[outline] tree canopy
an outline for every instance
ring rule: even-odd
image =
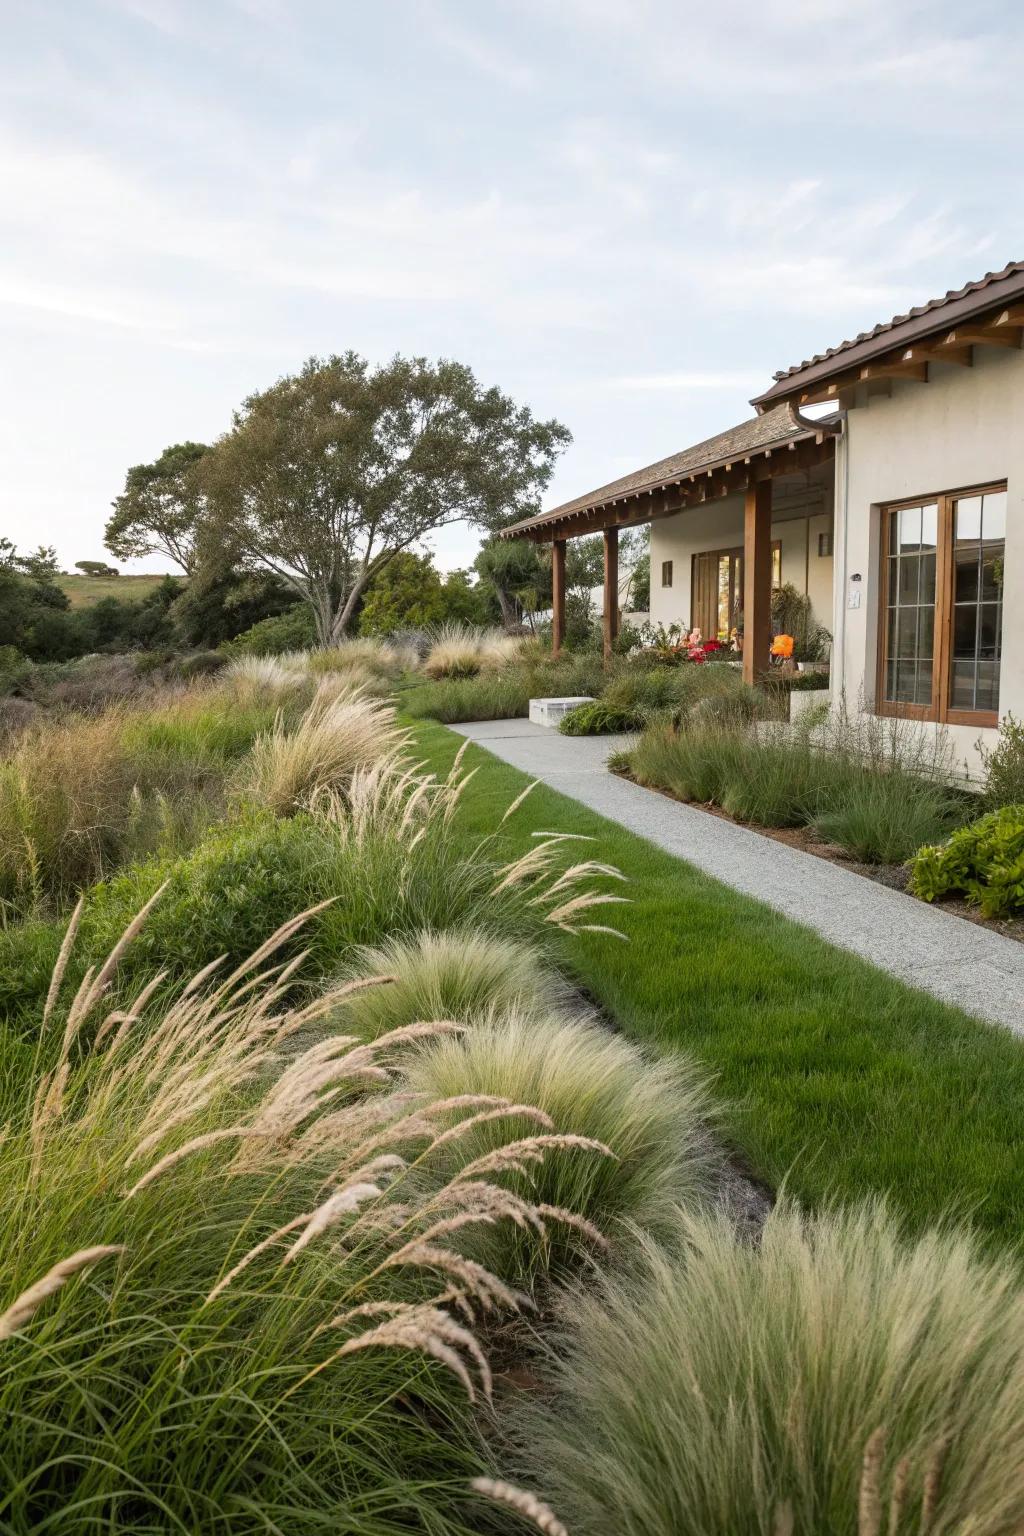
[[[189,441],[167,447],[153,463],[133,466],[127,472],[125,488],[113,503],[113,512],[106,525],[104,541],[111,553],[124,561],[155,553],[165,554],[187,574],[193,575],[199,556],[199,543],[205,525],[201,482],[196,469],[208,450],[205,445]]]
[[[465,519],[489,532],[536,511],[558,455],[571,436],[556,420],[540,421],[496,388],[482,388],[469,368],[453,361],[397,358],[376,369],[350,351],[344,355],[310,359],[299,372],[248,398],[235,414],[233,427],[203,458],[199,472],[214,538],[236,550],[243,563],[273,571],[311,605],[321,645],[340,638],[350,628],[367,585],[396,555],[440,527]]]

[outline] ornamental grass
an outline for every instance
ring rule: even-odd
[[[920,1536],[1008,1536],[1024,1523],[1024,1301],[1013,1265],[984,1258],[968,1234],[933,1230],[913,1242],[904,1237],[880,1204],[808,1217],[784,1201],[769,1217],[758,1244],[739,1243],[726,1221],[707,1215],[681,1217],[682,1257],[672,1257],[638,1234],[633,1268],[604,1276],[592,1291],[567,1294],[561,1310],[561,1333],[547,1373],[547,1392],[520,1407],[519,1424],[527,1482],[549,1501],[575,1536],[771,1536],[782,1531],[794,1536]]]
[[[349,976],[391,978],[388,986],[361,989],[346,996],[344,1007],[344,1025],[367,1040],[423,1017],[453,1018],[468,1023],[511,1012],[529,1018],[546,1018],[572,1004],[571,988],[533,944],[470,928],[455,928],[442,931],[427,930],[408,937],[393,937],[378,947],[361,947],[354,955],[345,974]]]
[[[716,1121],[706,1073],[686,1054],[657,1057],[590,1020],[496,1007],[459,1034],[425,1041],[406,1067],[410,1085],[428,1097],[501,1094],[545,1111],[559,1126],[608,1145],[614,1157],[583,1162],[555,1152],[520,1190],[548,1209],[568,1209],[599,1227],[605,1241],[597,1245],[570,1222],[553,1231],[542,1246],[514,1228],[482,1229],[470,1235],[472,1255],[529,1285],[540,1275],[557,1274],[609,1248],[613,1255],[632,1247],[637,1229],[669,1239],[676,1231],[679,1206],[694,1209],[714,1198],[722,1163],[708,1128]],[[503,1124],[482,1116],[466,1136],[475,1153],[483,1154],[501,1143]]]
[[[405,1082],[402,1061],[418,1042],[456,1032],[452,1022],[423,1022],[369,1042],[323,1032],[322,1023],[345,989],[290,1007],[284,947],[304,926],[295,918],[232,972],[211,966],[157,1007],[152,984],[126,1006],[110,1008],[107,987],[142,925],[136,921],[100,970],[88,973],[73,997],[63,985],[75,924],[52,979],[30,1074],[1,1080],[4,1138],[0,1145],[0,1410],[4,1427],[0,1523],[11,1534],[92,1530],[347,1531],[384,1536],[415,1530],[448,1536],[479,1530],[487,1493],[470,1482],[491,1472],[477,1425],[490,1417],[493,1384],[486,1346],[495,1324],[529,1306],[509,1280],[461,1252],[455,1239],[478,1225],[514,1224],[540,1245],[574,1214],[547,1211],[508,1184],[558,1154],[605,1161],[609,1151],[593,1139],[560,1131],[543,1111],[493,1095],[430,1099]],[[481,1112],[510,1133],[480,1157],[468,1136]]]
[[[278,815],[288,815],[310,804],[318,793],[333,792],[344,794],[354,774],[393,753],[402,740],[392,707],[356,689],[320,691],[296,726],[289,730],[281,717],[270,731],[255,740],[239,782],[243,792]]]
[[[481,629],[455,622],[441,625],[433,635],[431,645],[423,664],[423,670],[430,679],[471,677],[482,671],[500,669],[520,659],[524,643],[520,637],[506,635],[502,631]]]

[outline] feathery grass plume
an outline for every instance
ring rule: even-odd
[[[424,672],[432,679],[471,677],[483,670],[497,670],[515,661],[521,653],[522,641],[519,637],[509,636],[498,630],[483,630],[455,622],[440,625],[433,635],[431,646],[423,665]]]
[[[311,695],[312,687],[305,668],[298,667],[282,657],[260,656],[244,656],[232,660],[219,679],[219,685],[225,688],[241,701],[270,700],[277,702],[304,694]]]
[[[286,816],[309,804],[319,791],[332,790],[344,795],[354,774],[392,753],[401,742],[393,708],[354,689],[329,697],[318,695],[294,730],[288,730],[280,718],[272,731],[255,741],[240,780],[242,789],[277,814]]]
[[[485,1497],[510,1508],[530,1522],[546,1536],[569,1536],[567,1529],[546,1504],[529,1491],[517,1487],[507,1482],[484,1477],[473,1479],[470,1486]]]
[[[7,1339],[20,1330],[31,1320],[44,1300],[61,1289],[72,1276],[104,1259],[124,1251],[123,1245],[98,1245],[81,1250],[54,1264],[42,1277],[27,1288],[0,1316],[0,1340]]]
[[[544,1112],[499,1096],[465,1093],[432,1100],[405,1084],[402,1064],[433,1036],[444,1037],[458,1026],[421,1020],[369,1042],[315,1035],[310,1027],[337,999],[294,1004],[279,949],[301,920],[296,919],[226,976],[210,965],[172,997],[140,994],[98,1041],[78,1030],[66,1052],[51,1028],[0,1149],[0,1295],[12,1296],[0,1333],[15,1332],[36,1312],[0,1372],[5,1484],[19,1491],[5,1518],[18,1536],[53,1521],[55,1487],[65,1523],[163,1524],[247,1534],[254,1510],[277,1528],[317,1529],[325,1523],[383,1536],[414,1526],[446,1536],[469,1536],[459,1492],[486,1469],[471,1405],[492,1397],[485,1325],[530,1303],[502,1274],[459,1251],[453,1240],[476,1225],[514,1224],[541,1243],[575,1212],[538,1204],[492,1181],[492,1166],[542,1172],[545,1159],[574,1143],[585,1158],[596,1152],[592,1139],[559,1135]],[[34,1312],[75,1271],[123,1249],[115,1285],[72,1285],[58,1305]],[[482,1160],[471,1155],[481,1113],[506,1122],[510,1141]],[[94,1404],[103,1406],[103,1456],[82,1455]],[[41,1117],[34,1110],[59,1099],[60,1114]],[[34,1158],[39,1174],[31,1186],[24,1177]],[[458,1125],[470,1121],[462,1157]]]
[[[1013,1265],[983,1257],[969,1234],[950,1228],[907,1240],[880,1203],[807,1217],[784,1201],[769,1216],[758,1245],[739,1243],[726,1220],[708,1215],[681,1216],[681,1249],[671,1256],[638,1234],[635,1264],[603,1278],[592,1292],[567,1295],[561,1310],[561,1334],[547,1370],[549,1393],[521,1404],[517,1412],[523,1476],[549,1494],[578,1536],[676,1536],[677,1531],[762,1536],[770,1510],[790,1502],[794,1536],[862,1536],[881,1521],[885,1489],[897,1514],[895,1533],[961,1531],[998,1536],[1024,1523],[1024,1297]]]
[[[372,637],[355,637],[337,642],[328,648],[308,652],[307,665],[312,675],[320,677],[336,673],[358,672],[365,676],[377,676],[384,679],[394,679],[406,671],[416,670],[418,663],[418,655],[414,647],[376,639]]]
[[[408,939],[393,938],[379,947],[358,949],[346,969],[346,977],[391,978],[390,984],[351,992],[343,1000],[340,1016],[357,1035],[368,1038],[417,1019],[443,1017],[472,1023],[512,1009],[523,1016],[546,1017],[571,1006],[571,992],[563,978],[549,966],[533,946],[470,929],[455,929],[445,932],[424,931]]]
[[[706,1075],[682,1053],[660,1058],[595,1024],[513,1009],[496,1012],[461,1036],[428,1042],[405,1066],[405,1079],[413,1089],[434,1100],[461,1094],[506,1094],[545,1113],[559,1130],[582,1134],[610,1147],[616,1158],[581,1158],[572,1151],[552,1152],[527,1185],[509,1185],[538,1205],[566,1208],[595,1223],[614,1245],[618,1235],[631,1242],[634,1225],[667,1239],[676,1231],[678,1206],[697,1208],[712,1199],[721,1161],[709,1130],[716,1120]],[[530,1279],[537,1271],[561,1270],[579,1258],[579,1232],[556,1230],[543,1248],[509,1225],[473,1234],[469,1251],[506,1272]],[[486,1121],[478,1115],[458,1125],[458,1145],[451,1150],[461,1159],[480,1156],[507,1144],[509,1127],[507,1120]]]

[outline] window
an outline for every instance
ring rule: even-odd
[[[882,605],[878,712],[956,723],[994,724],[997,720],[1001,650],[1006,505],[1006,487],[999,486],[967,493],[943,495],[884,510],[882,533]]]
[[[673,564],[672,560],[662,561],[661,572],[661,584],[663,588],[672,588]]]
[[[694,556],[691,595],[693,623],[707,639],[716,636],[724,640],[740,622],[743,609],[743,549],[702,552]],[[781,555],[781,540],[772,542],[772,588],[777,590],[782,584]]]

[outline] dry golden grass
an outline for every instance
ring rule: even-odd
[[[325,792],[345,796],[356,774],[391,756],[403,740],[392,707],[357,690],[329,691],[318,694],[296,727],[288,731],[280,718],[272,731],[257,739],[243,767],[240,783],[244,792],[281,816],[307,807]]]

